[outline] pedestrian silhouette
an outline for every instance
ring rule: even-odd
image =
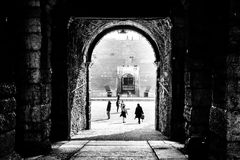
[[[119,109],[120,97],[120,96],[118,92],[116,103],[117,111],[117,113]]]
[[[125,105],[122,106],[122,110],[120,116],[121,117],[122,115],[123,119],[123,123],[126,123],[125,120],[127,114],[128,114],[126,109],[125,106]]]
[[[136,109],[135,110],[135,118],[138,118],[138,122],[140,125],[141,122],[141,118],[143,121],[144,117],[144,113],[142,109],[142,108],[138,102]]]
[[[120,106],[121,108],[121,112],[124,106],[125,107],[124,101],[122,99]]]
[[[111,102],[109,101],[108,100],[107,109],[106,108],[108,119],[110,119],[110,115],[111,107]]]

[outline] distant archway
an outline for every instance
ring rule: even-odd
[[[68,55],[68,99],[69,117],[71,125],[71,135],[76,134],[79,130],[90,129],[90,117],[89,88],[89,65],[91,62],[92,52],[95,46],[102,37],[113,30],[122,29],[128,29],[133,30],[143,35],[150,43],[154,49],[155,57],[155,62],[157,66],[156,82],[156,101],[155,118],[156,122],[154,127],[168,137],[171,131],[171,107],[172,102],[171,75],[171,67],[170,63],[171,55],[171,45],[170,34],[171,26],[169,18],[147,18],[143,19],[129,18],[76,18],[72,17],[69,22],[68,27],[69,34]]]

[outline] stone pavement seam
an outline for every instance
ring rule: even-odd
[[[91,140],[87,141],[85,144],[82,144],[84,145],[75,152],[71,154],[70,153],[69,160],[71,160],[73,157],[74,159],[74,157],[80,150],[81,152],[81,148],[82,150],[90,141]]]
[[[81,152],[81,148],[82,150],[90,141],[91,140],[87,141],[84,145],[83,143],[83,146],[76,151],[70,154],[68,159],[71,160],[73,157],[74,159],[74,157],[80,150]]]
[[[159,159],[155,151],[150,144],[148,140],[147,143],[150,147],[156,158],[156,160],[160,160]]]

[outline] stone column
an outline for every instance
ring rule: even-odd
[[[24,42],[22,54],[23,60],[22,65],[20,66],[18,78],[18,125],[17,148],[19,152],[24,156],[28,156],[42,154],[48,152],[51,148],[51,144],[49,138],[51,123],[50,117],[51,101],[50,102],[51,97],[50,93],[51,87],[48,76],[49,75],[48,64],[47,58],[44,58],[47,56],[46,49],[44,51],[42,28],[41,15],[40,0],[29,0],[24,2],[24,11],[25,9],[24,21],[23,38]]]

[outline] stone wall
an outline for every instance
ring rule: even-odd
[[[240,62],[239,49],[240,39],[239,12],[239,8],[240,4],[237,0],[233,0],[228,4],[230,4],[229,17],[229,25],[227,28],[226,41],[227,47],[225,55],[219,56],[218,57],[215,63],[213,93],[213,104],[210,111],[210,117],[209,124],[210,128],[209,149],[210,151],[208,156],[212,159],[240,159],[240,131],[239,133],[240,123],[239,119],[240,117],[239,103],[240,95],[239,85],[240,73]]]
[[[21,56],[19,56],[21,61],[18,65],[17,74],[17,131],[16,148],[19,153],[23,156],[27,156],[45,153],[51,150],[51,145],[49,137],[50,135],[51,121],[50,117],[51,111],[51,67],[49,59],[50,53],[47,46],[49,45],[48,36],[45,36],[47,29],[43,27],[43,23],[41,20],[41,14],[40,1],[28,1],[23,5],[23,9],[29,14],[23,16],[23,28],[19,29],[22,36],[22,40],[24,43],[20,51]]]

